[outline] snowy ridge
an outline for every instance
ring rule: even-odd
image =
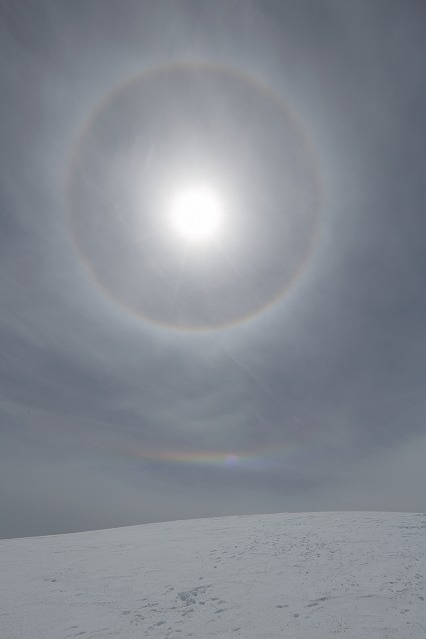
[[[216,637],[324,639],[334,635],[357,639],[426,639],[425,569],[426,563],[426,514],[357,512],[333,512],[245,516],[179,521],[65,535],[0,541],[0,634],[3,639],[81,639],[142,637],[163,638]]]

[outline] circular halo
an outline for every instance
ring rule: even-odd
[[[208,331],[233,326],[256,316],[282,298],[303,272],[312,253],[319,227],[320,195],[318,165],[303,128],[286,103],[264,85],[239,71],[215,64],[182,62],[147,71],[110,92],[89,118],[72,152],[67,191],[70,228],[74,244],[90,275],[109,297],[142,319],[170,329],[188,331]],[[225,193],[226,213],[210,182],[217,183]],[[195,212],[203,197],[209,213],[197,217]],[[172,181],[190,185],[173,196]],[[176,243],[175,228],[188,241]],[[209,243],[209,249],[192,251]]]

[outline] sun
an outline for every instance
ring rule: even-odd
[[[181,239],[191,243],[205,243],[214,239],[220,230],[223,223],[224,213],[222,200],[214,189],[206,184],[195,184],[176,190],[170,201],[170,216],[171,226]]]

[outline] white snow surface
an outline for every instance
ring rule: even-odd
[[[215,637],[325,639],[336,635],[356,639],[426,639],[425,569],[426,551],[426,514],[359,512],[321,512],[227,517],[179,521],[63,535],[0,541],[0,635],[2,639],[65,639],[77,637],[84,639],[142,637],[158,638]]]

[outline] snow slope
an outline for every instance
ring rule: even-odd
[[[217,637],[325,639],[335,635],[360,639],[409,639],[426,637],[425,571],[426,559],[426,514],[333,512],[230,517],[180,521],[65,535],[0,541],[0,636],[4,639],[41,639],[150,637],[155,638]]]

